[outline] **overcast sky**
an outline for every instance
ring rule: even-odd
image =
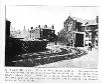
[[[35,27],[39,25],[44,26],[44,25],[48,25],[49,27],[53,25],[55,26],[55,28],[56,32],[60,31],[63,27],[63,23],[68,17],[70,14],[72,17],[76,17],[78,18],[91,20],[95,19],[98,14],[98,8],[96,7],[66,7],[50,6],[6,6],[6,18],[11,21],[11,26],[15,28],[16,30],[21,29],[25,28],[24,27],[24,25],[26,29],[30,29],[30,27]]]

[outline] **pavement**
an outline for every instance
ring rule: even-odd
[[[35,66],[38,68],[87,68],[96,69],[98,66],[98,50],[94,48],[93,47],[92,51],[88,51],[86,48],[82,47],[78,48],[84,50],[85,50],[89,53],[88,54],[81,56],[81,57],[68,60],[64,60],[56,62],[43,65]]]

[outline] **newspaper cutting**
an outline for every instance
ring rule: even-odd
[[[4,73],[5,71],[4,78],[4,82],[11,83],[16,83],[14,82],[21,83],[25,82],[30,83],[28,82],[38,83],[52,80],[55,81],[97,81],[99,73],[98,72],[98,45],[99,39],[98,41],[99,33],[99,22],[98,7],[96,6],[59,6],[61,7],[56,6],[34,5],[5,5],[5,36],[5,62],[4,67],[5,65]]]

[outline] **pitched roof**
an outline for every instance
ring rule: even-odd
[[[82,18],[71,17],[72,19],[78,21],[76,22],[81,22],[82,24],[82,26],[86,26],[93,25],[97,25],[96,20],[97,19],[93,20],[81,19]],[[71,16],[67,17],[70,18],[70,17]]]

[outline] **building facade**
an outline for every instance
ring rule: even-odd
[[[59,39],[59,40],[63,42],[69,46],[73,46],[78,47],[88,46],[91,45],[96,46],[98,41],[98,21],[97,23],[98,18],[94,20],[85,20],[87,19],[84,20],[82,19],[69,16],[65,21],[64,24],[64,28],[60,31],[58,35]]]
[[[39,26],[35,28],[31,27],[30,31],[29,28],[27,31],[24,26],[24,29],[22,31],[18,30],[14,30],[14,29],[10,31],[10,36],[16,38],[24,38],[26,40],[32,40],[45,39],[50,41],[54,41],[55,37],[56,37],[54,28],[53,24],[51,27],[47,27],[47,25],[46,25],[42,27],[39,25]]]

